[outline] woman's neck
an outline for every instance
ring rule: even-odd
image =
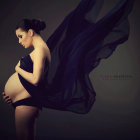
[[[45,43],[41,36],[37,35],[34,35],[33,39],[32,44],[34,48],[35,49],[40,47],[45,44]]]

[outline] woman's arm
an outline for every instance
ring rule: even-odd
[[[33,69],[33,73],[28,72],[20,68],[20,60],[19,62],[16,66],[15,68],[16,72],[20,74],[22,77],[32,84],[36,86],[38,86],[38,84],[40,81],[43,75],[45,64],[45,60],[47,56],[45,54],[45,50],[43,48],[39,48],[34,51],[34,56]]]
[[[28,72],[22,69],[18,66],[17,65],[15,69],[17,73],[18,73],[25,79],[32,84],[36,86],[37,86],[35,78],[33,74],[33,73]]]
[[[34,52],[34,61],[33,68],[33,72],[35,83],[37,86],[38,84],[41,80],[44,72],[45,65],[45,61],[47,56],[46,55],[46,50],[43,48],[37,48]]]

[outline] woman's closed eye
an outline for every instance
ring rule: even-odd
[[[22,35],[18,35],[19,38],[22,38]]]

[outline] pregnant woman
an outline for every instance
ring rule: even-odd
[[[105,16],[98,21],[96,19],[100,11],[103,4],[103,0],[81,0],[78,6],[66,16],[64,20],[51,36],[50,36],[46,42],[42,38],[39,32],[45,28],[45,22],[34,19],[22,19],[18,24],[15,31],[20,43],[25,49],[33,46],[34,50],[28,55],[20,59],[15,68],[16,72],[10,77],[5,86],[4,93],[4,98],[7,103],[11,104],[15,109],[15,121],[18,140],[33,140],[35,136],[35,127],[36,121],[42,109],[42,107],[55,109],[65,111],[70,111],[75,113],[84,114],[88,113],[91,109],[95,100],[96,93],[93,88],[88,74],[99,65],[101,59],[106,59],[113,53],[118,45],[128,40],[129,34],[129,27],[128,16],[132,10],[134,0],[120,0],[115,7],[110,10]]]
[[[46,43],[45,43],[40,35],[40,31],[44,29],[46,27],[45,22],[34,19],[33,20],[25,19],[24,19],[20,21],[20,22],[17,26],[15,32],[20,44],[26,49],[32,46],[34,47],[34,50],[28,55],[21,59],[23,59],[24,60],[18,62],[17,66],[15,68],[16,72],[10,77],[5,86],[5,94],[10,97],[14,107],[16,106],[15,115],[16,121],[16,127],[18,139],[21,140],[26,138],[33,139],[33,127],[38,115],[39,115],[39,109],[42,109],[41,108],[40,104],[34,99],[30,97],[32,97],[23,85],[25,85],[21,83],[25,81],[22,81],[21,76],[26,80],[34,86],[38,86],[39,83],[41,86],[41,82],[47,69],[48,63],[49,62],[50,64],[51,58],[49,48],[48,48]],[[16,105],[18,104],[22,105],[20,104],[24,103],[24,105],[20,106]],[[18,73],[21,75],[18,78]],[[33,70],[31,74],[30,69]],[[27,104],[31,104],[28,107]]]

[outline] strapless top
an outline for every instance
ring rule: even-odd
[[[48,71],[49,67],[49,63],[48,59],[46,59],[45,66],[45,71],[42,79],[39,83],[38,86],[36,86],[32,84],[25,79],[18,73],[18,78],[19,76],[20,81],[23,86],[28,92],[28,93],[37,98],[40,98],[42,101],[42,99],[44,100],[45,93],[44,95],[45,92],[46,94],[45,86],[43,86],[47,84],[46,83],[47,80],[45,80],[47,78]],[[26,56],[21,58],[20,61],[20,68],[28,72],[33,73],[33,62],[29,54],[27,55]],[[44,83],[44,79],[45,81]]]
[[[33,62],[30,55],[29,54],[27,55],[26,56],[21,58],[20,61],[21,64],[20,67],[28,72],[34,73],[33,72]],[[43,84],[43,82],[47,77],[48,72],[47,74],[49,68],[49,64],[50,64],[47,58],[46,59],[45,64],[44,75],[41,77],[43,77],[41,81],[40,80],[39,84]]]

